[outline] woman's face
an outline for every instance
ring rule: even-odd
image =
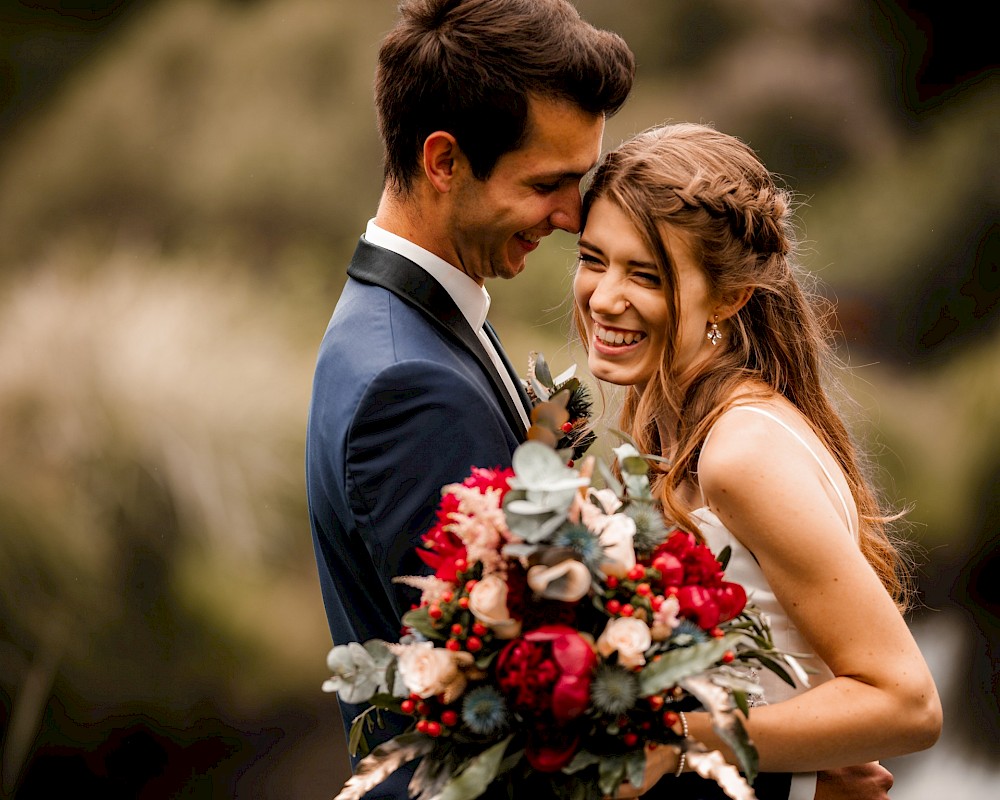
[[[575,300],[586,330],[589,368],[595,377],[616,384],[644,387],[662,362],[672,310],[664,291],[663,279],[655,263],[654,257],[627,216],[610,200],[599,198],[592,206],[579,242],[580,258],[574,282]],[[705,274],[694,258],[687,235],[665,224],[662,228],[663,241],[676,271],[680,315],[672,377],[682,383],[687,381],[710,354],[706,333],[715,313]]]

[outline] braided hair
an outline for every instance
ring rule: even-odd
[[[667,516],[686,529],[698,531],[678,492],[686,482],[696,482],[698,455],[711,425],[735,403],[777,392],[797,408],[842,467],[861,516],[860,548],[901,608],[909,601],[908,565],[899,544],[889,537],[888,523],[899,517],[883,509],[861,454],[824,387],[837,360],[832,344],[831,305],[811,289],[812,278],[797,264],[792,195],[778,185],[751,148],[738,139],[703,125],[684,123],[656,127],[633,138],[603,159],[583,200],[583,223],[597,198],[610,200],[629,218],[658,265],[669,309],[665,350],[655,375],[642,387],[627,388],[619,423],[644,452],[669,457],[670,467],[656,466],[655,488]],[[728,337],[718,353],[691,381],[677,382],[673,366],[680,313],[676,272],[662,234],[663,224],[686,233],[696,260],[704,270],[712,295],[723,300],[751,295],[728,321]],[[578,308],[575,323],[586,348],[587,340]],[[755,393],[746,386],[768,387]]]

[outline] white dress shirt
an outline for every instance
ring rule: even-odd
[[[365,239],[370,243],[396,253],[415,263],[432,276],[447,292],[478,337],[494,365],[514,403],[526,428],[530,427],[528,416],[511,376],[483,327],[487,317],[491,301],[488,291],[459,269],[429,251],[410,241],[377,226],[373,218],[367,224]]]

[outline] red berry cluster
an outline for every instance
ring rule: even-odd
[[[457,593],[450,591],[443,593],[439,600],[432,602],[423,602],[415,611],[425,613],[431,626],[445,642],[445,647],[453,651],[465,650],[474,654],[479,652],[492,637],[490,629],[476,620],[469,610],[469,594],[477,582],[474,578],[467,578]],[[464,561],[456,565],[461,579],[467,567]]]
[[[423,699],[417,694],[412,694],[400,703],[400,709],[403,713],[417,717],[416,730],[433,738],[437,738],[459,724],[459,713],[454,707],[443,704],[440,697]]]
[[[615,576],[608,576],[605,581],[604,608],[607,614],[612,617],[635,617],[648,621],[652,618],[653,613],[659,610],[666,598],[677,591],[677,587],[662,587],[661,572],[655,567],[647,567],[638,563],[621,579]]]

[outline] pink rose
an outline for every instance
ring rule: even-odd
[[[645,665],[644,653],[652,645],[652,636],[649,626],[643,621],[634,617],[619,617],[609,620],[597,643],[598,652],[607,659],[612,653],[617,652],[619,665],[628,668]]]
[[[430,641],[415,644],[403,645],[390,645],[389,649],[397,656],[397,666],[401,679],[409,691],[424,698],[443,694],[446,702],[453,702],[464,690],[469,676],[468,671],[473,668],[474,657],[468,652],[454,652],[441,647],[436,647]]]
[[[520,634],[521,623],[511,617],[508,607],[508,584],[496,574],[485,577],[477,582],[469,593],[469,610],[478,621],[492,630],[496,637],[502,639],[511,639]]]

